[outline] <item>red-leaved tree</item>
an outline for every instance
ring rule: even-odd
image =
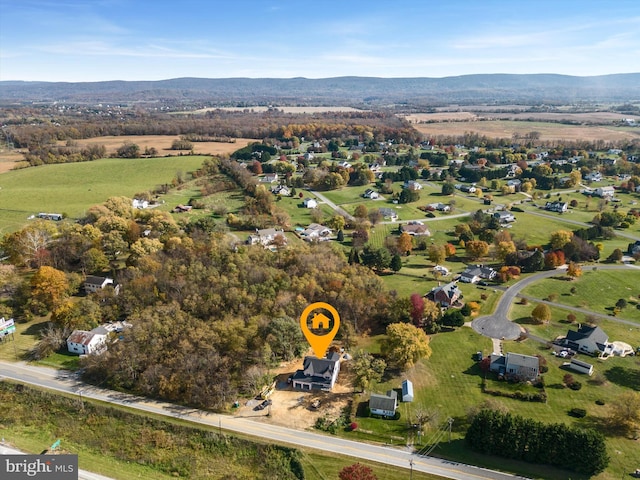
[[[344,467],[339,473],[339,480],[378,480],[378,477],[373,473],[372,469],[366,466],[358,463],[348,466]]]
[[[410,314],[415,326],[420,326],[424,315],[425,306],[423,297],[419,293],[414,293],[410,296],[411,308]]]

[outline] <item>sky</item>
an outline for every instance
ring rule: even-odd
[[[482,73],[552,73],[583,76],[640,72],[640,0],[384,0],[271,0],[173,0],[0,0],[0,80],[51,81],[157,80],[182,77],[223,78],[235,77],[268,78],[359,76],[388,77],[443,77]]]

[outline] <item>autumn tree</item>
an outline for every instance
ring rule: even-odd
[[[574,262],[570,262],[567,269],[567,276],[571,277],[573,279],[580,277],[582,274],[582,269],[580,265]]]
[[[424,316],[425,302],[423,296],[417,293],[413,293],[410,297],[411,305],[411,309],[410,314],[413,321],[414,325],[419,326],[421,325]]]
[[[412,237],[407,232],[403,232],[398,238],[397,243],[397,247],[398,251],[402,254],[408,255],[412,252],[413,244]]]
[[[544,304],[545,303],[540,303],[535,307],[531,313],[531,317],[533,321],[537,324],[542,324],[549,321],[551,318],[551,311],[548,305]]]
[[[570,243],[573,237],[573,232],[564,230],[559,230],[551,233],[550,240],[550,244],[551,248],[555,250],[563,248],[566,244]]]
[[[428,248],[427,253],[429,259],[432,263],[437,264],[441,264],[446,258],[447,254],[446,250],[444,246],[435,244],[431,244]]]
[[[471,240],[466,242],[465,247],[467,255],[473,260],[476,260],[487,255],[489,251],[489,246],[486,242],[479,240]]]
[[[38,269],[31,279],[31,301],[32,311],[36,312],[51,311],[63,302],[69,294],[69,284],[65,273],[52,267],[44,266]]]
[[[280,317],[270,321],[265,330],[266,336],[266,341],[269,345],[275,359],[279,361],[289,361],[301,356],[308,349],[308,345],[301,330],[298,322],[289,317]]]
[[[510,254],[516,252],[516,247],[513,241],[505,241],[499,242],[496,246],[496,255],[500,261],[504,262],[505,258]]]
[[[429,358],[432,352],[429,343],[429,338],[424,331],[410,324],[400,323],[396,323],[388,326],[386,330],[387,337],[382,346],[383,353],[386,357],[389,363],[396,367],[405,370],[413,366],[416,362],[422,358]]]
[[[444,246],[447,259],[448,258],[456,255],[456,249],[455,245],[451,244],[452,243],[448,243]]]
[[[338,476],[340,480],[377,480],[378,478],[370,467],[357,463],[345,467],[339,472]]]
[[[374,384],[380,382],[386,368],[386,362],[382,359],[376,358],[369,353],[362,350],[360,350],[354,354],[350,367],[355,375],[354,386],[360,388],[362,392],[368,389]]]

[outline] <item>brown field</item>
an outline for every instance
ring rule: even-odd
[[[462,135],[466,132],[473,132],[493,138],[512,138],[514,134],[524,135],[533,131],[540,132],[540,141],[577,141],[581,140],[592,141],[596,140],[613,141],[631,140],[640,138],[640,128],[635,128],[594,125],[567,125],[550,123],[500,120],[491,120],[489,121],[455,121],[435,123],[421,123],[413,125],[417,130],[427,136],[448,135]]]
[[[16,163],[22,161],[24,158],[22,153],[18,150],[9,150],[4,148],[0,150],[0,174],[8,171],[12,169]]]
[[[406,115],[406,119],[411,123],[421,123],[451,121],[478,120],[516,120],[550,122],[565,122],[569,121],[574,122],[592,124],[600,124],[611,125],[624,119],[629,118],[635,119],[637,123],[640,123],[640,117],[632,115],[627,115],[611,112],[595,112],[575,113],[563,112],[559,113],[541,112],[527,112],[513,113],[510,111],[504,111],[500,109],[490,109],[496,107],[473,107],[470,111],[455,109],[442,109],[435,113],[417,113]]]
[[[77,142],[78,146],[96,144],[105,146],[108,155],[115,153],[117,149],[127,142],[135,143],[140,147],[141,153],[147,148],[155,147],[160,155],[176,155],[180,152],[175,150],[170,150],[173,141],[181,137],[177,135],[145,135],[143,136],[109,136],[78,140]],[[194,153],[201,155],[224,155],[229,154],[245,146],[251,142],[257,141],[255,139],[237,138],[234,143],[212,142],[193,142]],[[63,146],[65,142],[59,142]]]

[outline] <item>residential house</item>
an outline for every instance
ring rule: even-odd
[[[579,360],[574,358],[573,357],[568,365],[568,367],[580,373],[588,374],[590,377],[593,373],[594,369],[593,365]]]
[[[379,208],[379,211],[385,220],[396,221],[398,218],[396,211],[391,208],[382,207],[384,208]]]
[[[395,390],[389,390],[385,395],[372,393],[370,396],[369,407],[371,414],[387,417],[393,417],[395,414],[398,406],[397,393]]]
[[[134,198],[132,201],[132,207],[136,209],[145,209],[149,207],[149,203],[147,200]]]
[[[63,220],[63,216],[62,214],[52,213],[38,213],[37,217],[43,219],[48,220],[59,221]]]
[[[286,196],[290,196],[291,194],[291,190],[285,185],[278,185],[271,188],[271,192],[277,195]]]
[[[460,190],[463,192],[472,194],[476,192],[476,187],[472,185],[464,185],[464,184],[460,186]]]
[[[435,210],[443,212],[449,212],[451,208],[449,207],[451,206],[441,203],[433,203],[426,206],[426,209],[429,211]]]
[[[443,266],[439,265],[435,265],[433,269],[434,274],[436,272],[442,275],[448,275],[449,273],[449,269]]]
[[[495,212],[493,215],[494,218],[498,219],[499,223],[503,224],[508,223],[514,222],[516,219],[514,215],[509,211],[504,210],[504,211]]]
[[[327,358],[320,358],[308,356],[304,358],[302,369],[296,371],[292,378],[292,382],[293,388],[304,390],[317,390],[330,391],[336,383],[340,368],[340,354],[336,352],[332,352]]]
[[[300,236],[307,241],[323,241],[330,240],[333,231],[329,228],[320,224],[312,223],[307,228],[300,232]]]
[[[420,190],[424,187],[421,184],[416,181],[412,180],[405,181],[404,188],[415,191]]]
[[[492,353],[490,357],[490,371],[495,372],[505,377],[528,381],[535,381],[539,374],[539,361],[538,357],[509,352],[505,355]]]
[[[604,198],[611,198],[615,195],[615,190],[613,186],[603,186],[605,187],[600,187],[596,188],[593,192],[593,195],[598,196]]]
[[[317,207],[318,205],[317,200],[314,198],[305,198],[303,201],[303,206],[304,204],[305,208],[312,209]]]
[[[80,355],[98,354],[106,350],[106,343],[108,336],[107,330],[102,327],[99,327],[91,331],[74,330],[67,339],[67,348],[70,353],[76,353]]]
[[[368,189],[363,193],[363,197],[365,198],[374,199],[378,199],[379,197],[379,193],[372,189]]]
[[[441,307],[448,308],[457,304],[463,296],[461,291],[457,286],[457,282],[454,281],[441,286],[434,287],[430,292],[426,294],[426,297],[436,303],[440,304]]]
[[[584,180],[592,182],[597,182],[602,181],[602,174],[599,172],[590,172],[584,176]]]
[[[628,254],[632,256],[635,256],[636,254],[640,254],[640,240],[636,240],[634,243],[630,243],[628,247]]]
[[[431,236],[429,229],[425,225],[421,224],[402,224],[400,227],[400,231],[403,233],[407,233],[412,236]]]
[[[506,185],[511,188],[515,191],[520,191],[522,185],[522,181],[521,180],[516,178],[517,179],[511,179],[507,181]]]
[[[554,212],[563,213],[568,211],[568,203],[566,202],[554,201],[552,202],[546,202],[545,206],[545,210]]]
[[[612,166],[616,164],[618,159],[616,158],[604,158],[602,161],[603,165]]]
[[[412,402],[414,399],[413,386],[412,382],[407,379],[402,382],[402,401],[405,402]]]
[[[249,236],[246,242],[250,245],[260,244],[266,247],[272,244],[275,240],[277,236],[282,237],[282,241],[286,244],[286,238],[283,230],[274,228],[269,228],[265,229],[256,229],[256,233]]]
[[[106,277],[89,275],[85,278],[84,285],[84,289],[87,294],[96,292],[105,288],[108,286],[112,286],[117,294],[119,291],[119,285],[115,284],[113,279]]]
[[[278,182],[279,178],[278,174],[276,173],[272,173],[274,174],[267,174],[262,177],[260,181],[263,183],[274,183]]]
[[[345,161],[341,161],[343,162],[338,163],[338,166],[343,168],[346,169],[350,169],[352,166],[349,162]]]
[[[493,268],[479,265],[469,266],[460,274],[459,280],[465,283],[476,283],[483,279],[486,280],[493,280],[497,276],[497,272]]]
[[[601,355],[605,350],[608,344],[608,336],[601,328],[597,326],[581,325],[577,331],[569,330],[563,342],[563,346],[570,348],[578,352],[594,355]]]

